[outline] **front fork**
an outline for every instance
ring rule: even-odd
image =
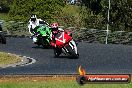
[[[73,40],[72,39],[69,43],[69,44],[72,49],[72,51],[73,49],[75,53],[78,54],[77,50],[77,46],[75,41]]]
[[[36,43],[37,41],[37,37],[36,36],[32,36],[33,43]]]
[[[73,40],[71,40],[68,44],[64,45],[66,46],[62,48],[62,52],[64,52],[64,54],[70,53],[69,52],[66,47],[67,46],[69,45],[72,49],[72,51],[73,49],[75,53],[78,54],[76,42]]]

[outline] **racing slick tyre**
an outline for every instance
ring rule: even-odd
[[[54,56],[55,58],[59,57],[59,56],[61,53],[62,52],[61,49],[55,48],[54,49]]]
[[[71,56],[71,58],[78,59],[79,57],[79,53],[76,54],[74,50],[68,45],[67,47],[66,47],[69,52],[69,53]]]

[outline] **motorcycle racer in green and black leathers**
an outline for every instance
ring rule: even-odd
[[[50,40],[51,29],[48,27],[44,25],[38,26],[34,28],[37,30],[33,38],[35,44],[37,44],[37,45],[42,45],[43,47],[47,47],[50,46],[50,41],[52,41]],[[34,38],[36,38],[36,41],[34,40]],[[37,38],[36,37],[37,37]]]
[[[38,46],[41,45],[44,47],[47,46],[51,45],[50,44],[50,38],[51,30],[49,26],[48,27],[48,23],[40,19],[37,19],[36,15],[32,15],[30,20],[29,21],[29,25],[28,26],[30,35],[31,34],[33,41],[33,43],[37,44]]]
[[[35,28],[36,27],[40,25],[47,25],[48,27],[49,24],[41,19],[38,19],[36,15],[32,15],[28,23],[29,34],[30,33],[32,35],[34,35],[36,31]]]

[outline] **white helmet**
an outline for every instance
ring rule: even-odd
[[[35,22],[37,18],[37,16],[36,15],[32,15],[31,17],[31,21]]]

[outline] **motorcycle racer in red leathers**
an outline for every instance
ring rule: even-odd
[[[69,32],[67,32],[60,28],[59,27],[58,23],[53,23],[49,26],[51,26],[52,35],[51,36],[52,40],[51,38],[52,42],[51,40],[51,45],[54,49],[54,53],[55,57],[57,57],[62,53],[63,53],[70,56],[70,57],[74,58],[78,58],[79,56],[79,55],[76,44]]]
[[[52,23],[51,25],[50,23],[51,31],[51,38],[52,42],[51,40],[51,46],[54,47],[57,45],[54,43],[56,43],[55,40],[56,35],[59,33],[59,27],[58,29],[59,24],[57,23]]]
[[[52,30],[51,29],[52,33],[51,31],[51,37],[52,43],[51,41],[51,46],[56,47],[55,42],[56,44],[55,40],[56,42],[55,38],[58,33],[63,32],[68,33],[66,34],[70,35],[72,34],[68,31],[63,30],[65,29],[59,28],[59,24],[55,22],[51,24],[50,25],[50,26]]]

